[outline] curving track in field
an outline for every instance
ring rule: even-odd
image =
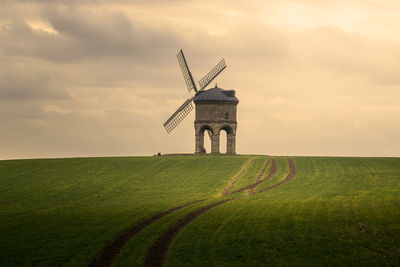
[[[185,228],[189,224],[202,214],[213,208],[221,205],[235,199],[234,197],[229,199],[225,199],[200,208],[190,213],[178,221],[159,238],[153,245],[148,252],[145,262],[145,266],[162,266],[165,255],[168,250],[171,243],[177,234]],[[165,216],[175,211],[199,202],[204,201],[205,200],[198,200],[168,210],[155,215],[152,217],[134,226],[105,247],[101,253],[95,258],[89,266],[111,266],[114,260],[128,240],[138,233],[146,227]],[[256,192],[253,191],[259,184],[273,177],[276,173],[278,169],[275,158],[269,158],[266,162],[263,168],[257,177],[256,182],[246,187],[240,189],[231,193],[230,192],[234,185],[245,172],[254,159],[249,161],[240,172],[231,182],[229,186],[222,191],[223,196],[246,190],[248,190],[250,194],[256,194],[269,191],[289,181],[294,178],[297,172],[296,166],[293,160],[289,158],[287,158],[289,165],[289,173],[285,179],[278,183],[263,190]],[[262,177],[270,163],[272,165],[267,176],[263,180]]]
[[[254,194],[254,190],[257,186],[263,182],[264,182],[273,177],[276,173],[278,169],[276,161],[274,158],[269,158],[271,159],[268,159],[262,170],[258,176],[255,183],[252,184],[246,187],[245,187],[233,192],[233,193],[240,192],[246,190],[248,190],[250,194]],[[271,167],[269,172],[267,176],[263,179],[261,179],[263,175],[269,164],[271,164]]]
[[[278,183],[263,190],[257,192],[255,193],[260,193],[268,191],[273,189],[281,185],[286,183],[292,179],[294,178],[297,173],[297,169],[295,164],[293,160],[289,158],[288,157],[289,169],[289,173],[285,179]]]
[[[191,205],[205,200],[199,200],[197,201],[191,202],[184,205],[172,208],[168,210],[155,215],[152,217],[134,226],[124,233],[118,237],[112,242],[106,246],[103,250],[92,262],[89,266],[92,267],[100,267],[111,266],[114,260],[121,250],[124,245],[128,242],[128,240],[138,233],[146,227],[158,220],[171,213],[175,211]]]
[[[247,162],[247,163],[236,177],[234,177],[229,185],[223,190],[222,195],[226,195],[229,194],[230,190],[232,189],[234,185],[246,171],[250,165],[254,160],[255,159],[252,159]],[[265,168],[266,170],[266,167]]]
[[[199,216],[205,212],[213,208],[235,199],[235,198],[223,200],[199,209],[193,212],[179,220],[179,221],[160,237],[149,251],[146,257],[145,266],[153,266],[155,267],[162,266],[163,261],[166,253],[175,236],[187,225],[195,220]],[[288,158],[289,166],[289,173],[285,179],[278,183],[264,190],[257,192],[258,193],[264,192],[270,190],[279,186],[287,182],[295,177],[297,170],[293,160]],[[272,177],[276,173],[277,169],[276,161],[274,160],[270,162],[275,162],[275,167],[271,168],[270,172],[267,177],[262,180],[260,180],[252,185],[250,186],[254,186],[251,190],[255,188],[259,183],[268,179]],[[242,190],[245,190],[249,187],[247,187]],[[266,168],[264,167],[264,173]],[[266,164],[268,165],[269,160]]]
[[[165,255],[169,248],[170,244],[178,233],[187,225],[194,221],[198,216],[211,209],[218,206],[230,201],[234,199],[227,199],[208,205],[197,210],[189,214],[181,219],[172,227],[165,232],[154,244],[149,251],[146,258],[144,266],[151,267],[161,266],[164,259]]]

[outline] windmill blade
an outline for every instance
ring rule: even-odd
[[[212,70],[199,81],[200,89],[201,90],[202,90],[220,73],[226,68],[225,60],[223,58]]]
[[[193,109],[192,101],[194,97],[191,98],[186,100],[178,109],[163,125],[168,133],[169,133],[186,117]]]
[[[183,76],[189,92],[194,89],[196,92],[198,91],[193,79],[192,75],[190,71],[183,53],[182,48],[177,55],[177,58],[183,74]]]

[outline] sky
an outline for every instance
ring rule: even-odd
[[[388,0],[368,0],[328,1],[324,0],[274,1],[168,1],[152,0],[146,1],[56,0],[52,1],[4,0],[0,2],[0,159],[59,157],[127,156],[150,155],[157,153],[194,153],[194,111],[169,135],[161,125],[189,96],[176,57],[179,49],[183,49],[195,81],[201,78],[224,57],[228,66],[215,80],[221,88],[235,90],[239,100],[236,145],[237,153],[246,154],[325,156],[400,156],[400,2]]]

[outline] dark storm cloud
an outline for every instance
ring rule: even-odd
[[[42,8],[42,19],[46,20],[57,33],[51,33],[34,29],[22,21],[15,21],[2,27],[0,35],[1,46],[6,55],[32,57],[55,61],[67,61],[98,60],[104,58],[115,58],[143,63],[165,62],[160,61],[167,51],[176,49],[182,41],[172,30],[165,26],[154,28],[129,19],[121,12],[98,15],[90,12],[80,11],[76,7],[56,6]]]
[[[127,18],[125,14],[118,12],[101,16],[85,12],[81,12],[75,9],[44,9],[44,16],[59,34],[69,39],[73,47],[81,56],[98,57],[106,56],[111,57],[120,57],[143,61],[154,60],[164,53],[169,49],[175,49],[180,42],[180,38],[170,29],[162,26],[157,28],[153,28],[136,21],[133,22]]]

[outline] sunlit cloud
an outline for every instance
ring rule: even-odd
[[[156,153],[194,152],[194,114],[190,114],[169,136],[161,124],[189,97],[175,55],[182,47],[196,81],[210,70],[223,56],[226,60],[228,68],[215,80],[221,88],[235,90],[240,102],[238,108],[237,152],[284,155],[399,156],[400,146],[400,51],[400,42],[398,33],[400,4],[393,1],[235,1],[100,1],[62,1],[6,0],[0,4],[0,158],[127,155],[152,155]]]

